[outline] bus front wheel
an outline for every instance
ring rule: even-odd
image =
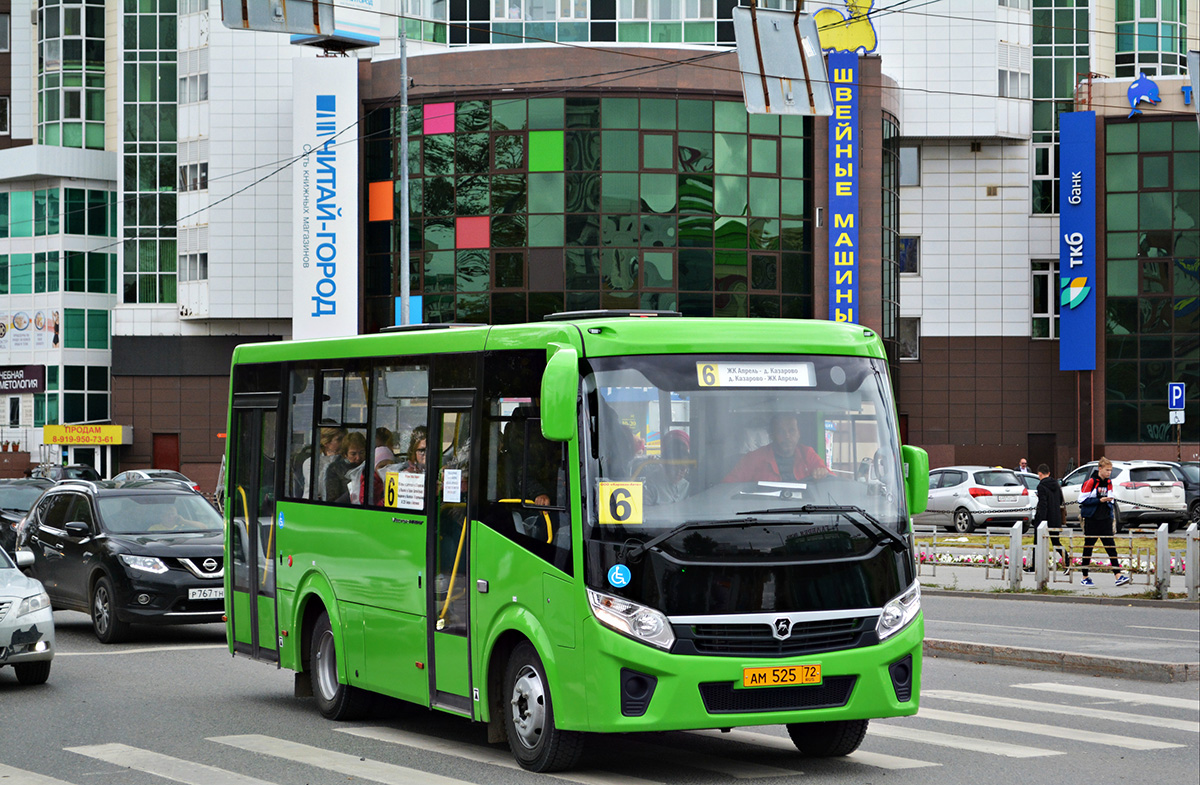
[[[507,664],[504,685],[504,695],[509,705],[504,714],[508,740],[515,759],[524,769],[536,772],[551,772],[569,769],[577,763],[583,751],[583,733],[560,730],[555,725],[552,704],[544,667],[534,647],[526,641],[515,648]]]
[[[310,676],[314,695],[319,710],[325,718],[340,721],[358,719],[370,708],[370,693],[355,687],[339,683],[338,678],[335,642],[328,613],[322,612],[313,629],[310,651]]]
[[[801,754],[808,757],[833,757],[849,755],[858,748],[865,737],[869,721],[864,719],[810,723],[793,723],[786,726],[790,737]]]

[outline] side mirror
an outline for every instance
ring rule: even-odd
[[[919,514],[925,511],[928,503],[929,483],[929,461],[927,452],[921,448],[905,445],[901,447],[902,458],[905,468],[905,481],[908,509],[910,516]]]
[[[561,344],[551,344],[550,351],[555,352],[548,360],[541,383],[540,417],[542,434],[546,439],[554,441],[569,441],[577,434],[577,401],[579,385],[578,354],[573,347]]]
[[[70,535],[76,537],[87,537],[91,535],[90,527],[86,523],[79,521],[72,521],[65,524],[64,529]]]
[[[20,568],[28,567],[34,564],[35,558],[33,552],[29,550],[22,549],[16,551],[15,556],[16,565]]]

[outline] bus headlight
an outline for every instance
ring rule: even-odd
[[[675,638],[667,617],[658,610],[614,596],[589,589],[587,593],[592,612],[599,621],[609,628],[645,643],[667,650],[673,645]]]
[[[877,634],[880,641],[884,640],[907,626],[916,616],[920,610],[920,591],[919,584],[914,582],[912,586],[885,605],[877,623]]]

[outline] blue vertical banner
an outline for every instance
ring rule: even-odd
[[[1096,152],[1095,111],[1060,113],[1059,119],[1060,135],[1059,181],[1060,185],[1060,255],[1059,259],[1060,307],[1059,341],[1060,349],[1060,370],[1095,370],[1096,366],[1096,184]]]
[[[829,222],[828,319],[840,322],[854,322],[858,320],[859,291],[858,287],[859,238],[858,233],[859,213],[858,168],[860,154],[858,90],[859,60],[856,52],[833,51],[827,55],[833,102],[833,116],[828,120],[829,176]]]

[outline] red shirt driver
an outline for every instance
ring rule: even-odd
[[[800,444],[800,434],[797,415],[784,413],[773,415],[770,424],[770,444],[746,454],[724,479],[725,483],[762,481],[773,482],[788,482],[809,479],[822,479],[828,476],[828,470],[815,451],[810,447]]]

